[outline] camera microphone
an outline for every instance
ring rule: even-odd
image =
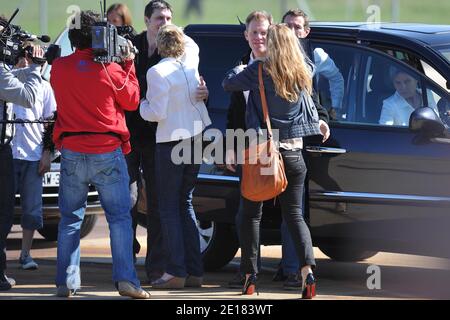
[[[27,34],[29,33],[22,32],[20,35],[21,38],[31,41],[35,41],[36,39],[40,40],[45,43],[47,43],[51,41],[51,38],[47,35],[38,36],[31,34]]]
[[[43,35],[39,37],[36,38],[38,39],[45,43],[47,43],[51,41],[51,37],[50,37],[47,35]]]

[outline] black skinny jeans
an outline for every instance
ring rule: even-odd
[[[310,264],[314,269],[315,265],[311,235],[308,227],[304,220],[302,213],[303,190],[307,169],[301,151],[289,151],[280,149],[283,158],[288,184],[287,188],[279,197],[281,208],[282,217],[286,221],[289,232],[294,242],[296,251],[300,262],[300,268]],[[241,261],[241,271],[247,274],[254,273],[258,273],[257,261],[258,245],[260,241],[259,237],[260,223],[262,215],[262,202],[254,202],[244,198],[242,223],[240,230],[240,237],[242,254]]]

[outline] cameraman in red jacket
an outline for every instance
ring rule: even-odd
[[[78,28],[72,28],[69,32],[69,38],[76,51],[72,54],[54,61],[51,73],[51,81],[58,107],[58,115],[53,133],[53,139],[57,148],[61,151],[61,173],[59,193],[59,205],[61,213],[58,236],[57,267],[57,296],[68,297],[76,292],[80,287],[80,229],[84,215],[89,184],[94,185],[97,191],[109,225],[113,263],[113,280],[120,295],[143,299],[149,298],[150,294],[140,287],[133,261],[133,236],[130,211],[129,177],[124,155],[130,151],[129,134],[125,121],[124,110],[136,110],[139,103],[139,87],[133,62],[134,54],[129,54],[122,64],[111,63],[105,64],[94,62],[91,30],[93,25],[101,20],[98,15],[90,11],[83,11],[76,18],[80,23]]]

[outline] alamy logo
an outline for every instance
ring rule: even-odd
[[[381,269],[379,266],[375,265],[370,265],[367,269],[367,274],[371,274],[367,280],[366,284],[368,289],[371,290],[376,290],[374,289],[380,290],[381,288]]]
[[[171,141],[181,140],[172,150],[171,159],[174,164],[200,164],[204,163],[221,165],[224,164],[224,150],[236,150],[236,155],[235,164],[254,164],[258,163],[266,166],[261,171],[261,175],[274,175],[274,169],[268,150],[260,149],[260,146],[265,144],[268,138],[267,130],[263,129],[258,130],[254,129],[249,129],[245,131],[241,129],[233,130],[228,128],[225,135],[218,129],[212,128],[207,130],[192,143],[190,139],[184,138],[192,136],[189,130],[183,129],[174,130],[171,135]],[[201,132],[204,124],[200,121],[194,121],[194,132]],[[272,138],[275,142],[279,140],[279,131],[276,129],[272,129]],[[244,158],[244,150],[247,150],[248,158]]]
[[[71,15],[66,19],[66,25],[68,29],[81,29],[81,10],[79,6],[75,5],[71,5],[67,8],[66,13]]]
[[[376,29],[380,28],[381,16],[381,10],[380,6],[376,5],[370,5],[369,7],[368,5],[366,12],[368,15],[368,17],[366,21],[368,24],[368,28],[371,29]]]

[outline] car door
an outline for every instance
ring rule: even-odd
[[[417,82],[417,90],[420,94],[420,105],[432,107],[444,118],[450,95],[416,70],[386,54],[356,45],[321,42],[316,41],[313,45],[324,49],[340,69],[345,81],[345,95],[342,106],[335,119],[330,122],[331,138],[322,146],[315,144],[306,146],[306,156],[310,178],[309,188],[310,198],[310,224],[315,241],[320,245],[351,246],[369,250],[419,253],[429,255],[450,256],[450,250],[447,245],[450,238],[447,230],[450,226],[450,145],[447,139],[430,139],[410,131],[407,123],[396,125],[379,123],[386,100],[395,95],[396,90],[390,77],[390,70],[397,68],[412,76]],[[319,85],[320,97],[326,97],[330,86]]]

